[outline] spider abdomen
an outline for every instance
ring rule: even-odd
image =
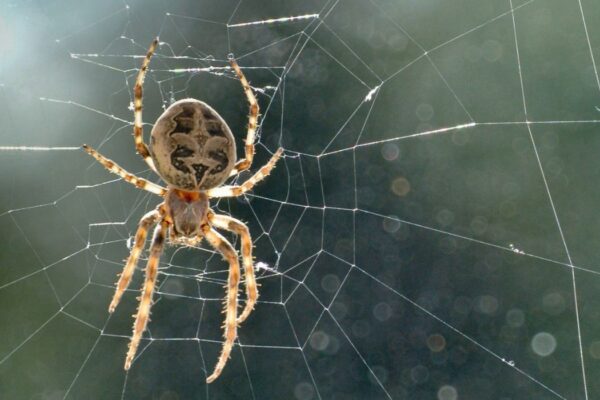
[[[151,133],[151,155],[159,173],[164,180],[175,187],[190,191],[206,190],[221,185],[228,177],[236,162],[236,150],[234,137],[229,127],[220,115],[211,107],[205,103],[195,99],[183,99],[172,104],[158,119]]]

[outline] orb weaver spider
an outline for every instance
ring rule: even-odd
[[[157,120],[151,132],[151,148],[143,142],[142,109],[142,87],[149,63],[159,42],[157,37],[151,44],[137,76],[134,88],[134,138],[137,151],[152,170],[168,184],[166,188],[131,174],[87,145],[82,148],[107,169],[139,188],[163,197],[164,201],[141,219],[130,254],[117,283],[117,287],[109,307],[109,312],[113,313],[130,282],[146,240],[148,230],[156,224],[145,272],[145,279],[133,328],[133,333],[124,365],[125,371],[130,368],[149,318],[160,258],[167,235],[173,244],[194,245],[204,238],[230,263],[225,304],[224,343],[214,371],[205,381],[209,384],[219,377],[230,355],[237,333],[237,328],[252,312],[258,297],[252,254],[252,240],[247,225],[232,217],[217,214],[208,206],[211,198],[237,197],[249,191],[269,174],[282,154],[283,149],[279,148],[265,165],[241,185],[222,185],[227,179],[250,168],[255,151],[254,144],[259,113],[259,105],[246,78],[234,58],[229,58],[230,64],[241,83],[250,106],[248,127],[245,142],[245,158],[236,162],[236,149],[234,136],[223,118],[207,104],[195,99],[182,99],[170,105]],[[238,254],[230,242],[214,229],[222,229],[240,235],[247,301],[242,312],[238,317],[238,288],[240,280],[240,270]]]

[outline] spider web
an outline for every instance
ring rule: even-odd
[[[595,57],[598,51],[600,7],[590,0],[422,1],[361,0],[148,2],[83,4],[63,0],[46,4],[4,4],[0,27],[2,50],[0,160],[2,191],[0,195],[0,337],[0,395],[8,399],[359,399],[587,399],[600,397],[600,355],[597,247],[600,222],[597,211],[599,80]],[[239,331],[239,339],[222,376],[212,385],[205,384],[221,349],[222,302],[228,265],[207,246],[167,248],[162,257],[151,322],[129,373],[122,370],[145,257],[114,316],[106,310],[140,217],[161,201],[109,174],[78,148],[87,142],[131,172],[159,182],[133,150],[131,105],[133,81],[150,40],[159,34],[161,42],[145,82],[144,115],[146,136],[163,109],[180,98],[195,97],[210,103],[228,121],[241,149],[247,121],[247,104],[240,85],[227,64],[227,54],[234,53],[259,98],[262,115],[253,172],[281,145],[286,154],[272,174],[246,197],[214,203],[214,210],[246,221],[253,236],[260,295],[258,306]]]

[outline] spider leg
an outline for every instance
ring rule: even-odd
[[[160,256],[162,252],[168,224],[164,219],[157,226],[154,232],[153,242],[150,249],[150,256],[146,268],[146,277],[142,292],[138,309],[133,327],[133,335],[131,339],[124,367],[125,370],[129,370],[133,359],[136,353],[140,340],[148,322],[152,303],[152,298],[158,272],[158,265]]]
[[[231,66],[237,75],[242,85],[250,106],[248,121],[247,136],[245,142],[245,158],[237,162],[230,174],[232,176],[250,168],[252,163],[255,150],[254,144],[259,114],[259,104],[245,76],[238,65],[235,59],[231,58],[230,61]]]
[[[227,287],[227,296],[225,304],[225,310],[226,316],[224,326],[224,337],[225,339],[219,359],[212,374],[207,378],[206,382],[210,383],[217,379],[221,373],[230,355],[235,340],[237,336],[237,322],[238,288],[240,277],[240,272],[238,256],[234,248],[226,239],[207,224],[203,226],[203,234],[211,245],[222,254],[229,263],[229,273]]]
[[[267,163],[256,173],[241,185],[229,186],[222,186],[207,190],[206,193],[210,198],[236,197],[252,189],[255,185],[268,176],[283,152],[283,148],[279,148]]]
[[[82,149],[93,157],[108,170],[113,173],[118,175],[126,181],[141,189],[145,190],[163,197],[167,193],[167,189],[142,178],[140,178],[128,172],[113,161],[105,157],[89,146],[84,144]]]
[[[160,215],[160,213],[157,209],[146,214],[140,221],[135,237],[135,242],[122,272],[117,283],[117,287],[109,307],[109,312],[112,313],[118,305],[123,294],[130,282],[135,270],[139,256],[143,249],[145,244],[148,229],[155,224]]]
[[[142,111],[143,105],[142,101],[143,95],[143,85],[150,60],[158,44],[158,38],[155,38],[152,42],[143,61],[135,82],[134,91],[134,140],[137,151],[152,170],[156,171],[156,170],[148,148],[143,139],[143,132]]]
[[[246,295],[247,298],[245,307],[242,313],[237,319],[237,323],[240,324],[248,317],[254,308],[258,297],[257,285],[253,266],[252,247],[252,242],[248,227],[240,221],[234,218],[227,216],[214,214],[211,212],[208,216],[210,222],[216,227],[230,231],[239,235],[241,239],[241,250],[244,268],[245,277]]]

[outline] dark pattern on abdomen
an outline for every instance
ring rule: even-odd
[[[221,124],[219,121],[213,120],[208,120],[210,121],[205,121],[204,124],[206,130],[212,138],[213,137],[217,136],[222,137],[226,137]]]
[[[202,164],[192,164],[192,168],[193,168],[195,172],[195,176],[197,184],[198,185],[200,185],[206,172],[208,169],[208,167]]]
[[[180,133],[189,134],[194,128],[194,109],[183,106],[181,112],[176,116],[172,119],[176,122],[176,126],[170,134]]]
[[[210,172],[211,175],[217,174],[221,172],[228,166],[229,160],[226,154],[223,150],[218,150],[216,151],[210,151],[208,154],[211,159],[215,160],[220,163],[214,167]]]
[[[194,154],[193,150],[192,150],[185,146],[177,145],[177,148],[172,152],[170,157],[172,165],[177,169],[182,172],[189,173],[190,171],[181,158],[189,157]]]

